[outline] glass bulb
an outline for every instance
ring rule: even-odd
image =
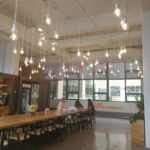
[[[17,40],[17,34],[16,25],[14,23],[13,26],[11,30],[11,34],[10,37],[13,41]]]
[[[52,48],[53,53],[56,49],[53,45]]]
[[[30,57],[29,62],[31,64],[33,64],[33,59],[34,58]]]
[[[80,49],[78,49],[77,53],[77,57],[78,55],[80,58],[81,54]]]
[[[43,30],[40,26],[38,29],[39,32],[43,32]]]
[[[56,31],[54,35],[55,39],[59,39],[59,35]]]
[[[88,50],[87,55],[88,56],[90,56],[90,52]]]
[[[15,54],[17,53],[17,49],[15,47],[13,50],[14,55]]]
[[[32,79],[32,76],[30,74],[29,79]]]
[[[24,53],[24,51],[23,46],[20,51],[20,54],[23,55]]]
[[[40,47],[44,44],[43,43],[42,41],[39,41],[38,44]]]
[[[118,17],[120,17],[121,13],[121,11],[117,4],[115,6],[114,14]]]
[[[138,61],[136,59],[135,62],[136,66],[138,63]]]
[[[41,68],[41,64],[39,62],[38,68]]]
[[[128,24],[126,20],[127,19],[122,19],[120,23],[121,23],[121,26],[123,30],[127,30],[128,28]]]
[[[51,18],[48,16],[47,16],[45,21],[47,25],[50,25],[51,23]]]
[[[43,64],[42,70],[45,70],[45,68]]]
[[[82,60],[81,65],[82,66],[84,66],[84,62]]]
[[[122,59],[122,56],[119,52],[118,57],[120,59]]]
[[[19,70],[20,71],[22,71],[22,67],[20,65]]]
[[[107,58],[109,57],[109,53],[107,51],[105,54],[106,59]]]

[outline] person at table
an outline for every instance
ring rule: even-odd
[[[64,96],[59,102],[57,108],[57,110],[62,111],[63,109],[64,107],[65,109],[65,105],[66,99]]]
[[[88,99],[88,111],[91,115],[95,115],[95,108],[93,103],[91,99]]]
[[[79,99],[75,101],[74,106],[78,109],[83,109],[83,106],[79,100]]]

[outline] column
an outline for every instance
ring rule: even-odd
[[[143,54],[143,62],[144,80],[144,96],[145,114],[145,143],[146,148],[150,148],[150,1],[148,0],[141,0],[142,4],[142,36]]]

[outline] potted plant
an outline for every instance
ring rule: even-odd
[[[144,144],[144,98],[142,94],[141,99],[141,101],[137,103],[137,107],[139,111],[131,116],[130,115],[129,120],[131,124],[131,141],[137,144],[145,145]]]

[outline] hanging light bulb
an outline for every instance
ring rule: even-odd
[[[59,39],[59,34],[55,31],[54,37],[55,39]]]
[[[137,65],[138,64],[138,60],[135,60],[135,64]]]
[[[49,25],[52,23],[51,18],[47,15],[45,22],[48,26]]]
[[[95,65],[98,65],[99,63],[99,62],[96,58]]]
[[[126,20],[127,19],[122,19],[121,22],[121,26],[123,30],[127,30],[128,28],[128,24]]]
[[[34,70],[32,68],[31,74],[34,74]]]
[[[115,6],[114,14],[118,17],[120,17],[121,13],[121,11],[117,3]]]
[[[38,29],[39,32],[43,32],[43,30],[40,26]]]
[[[31,64],[33,64],[33,59],[34,58],[30,57],[29,62]]]
[[[20,73],[22,71],[22,67],[20,65],[19,69]]]
[[[109,68],[112,68],[112,66],[113,65],[109,64]]]
[[[71,69],[73,72],[74,70],[73,65]]]
[[[123,53],[126,54],[127,52],[127,50],[125,46],[124,45]]]
[[[120,59],[122,59],[122,56],[119,52],[118,57]]]
[[[110,73],[113,74],[113,70],[112,69]]]
[[[88,50],[87,52],[87,56],[90,56],[90,52]]]
[[[45,70],[45,68],[43,64],[42,70]]]
[[[81,66],[84,66],[84,63],[82,59]]]
[[[16,47],[14,47],[13,52],[15,55],[17,52],[17,51]]]
[[[32,76],[30,74],[29,79],[32,79]]]
[[[92,69],[93,65],[91,62],[89,65]]]
[[[41,39],[43,41],[45,41],[45,36],[42,36]]]
[[[21,47],[20,54],[23,55],[24,53],[24,51],[23,47]]]
[[[81,54],[79,47],[77,51],[77,56],[79,56],[80,58]]]
[[[53,45],[52,48],[53,53],[56,49]]]
[[[63,73],[59,72],[59,76],[63,75],[61,74]]]
[[[118,68],[117,73],[120,73],[120,70]]]
[[[105,57],[108,58],[109,56],[109,54],[106,50]]]
[[[11,34],[10,37],[13,41],[17,40],[17,34],[16,25],[14,23],[13,26],[11,30]]]
[[[89,70],[89,67],[87,65],[87,70]]]
[[[43,60],[43,62],[46,62],[46,59],[44,55]]]
[[[44,43],[40,40],[38,43],[39,46],[41,47],[43,44]]]
[[[39,63],[38,66],[38,68],[41,68],[41,63]]]

